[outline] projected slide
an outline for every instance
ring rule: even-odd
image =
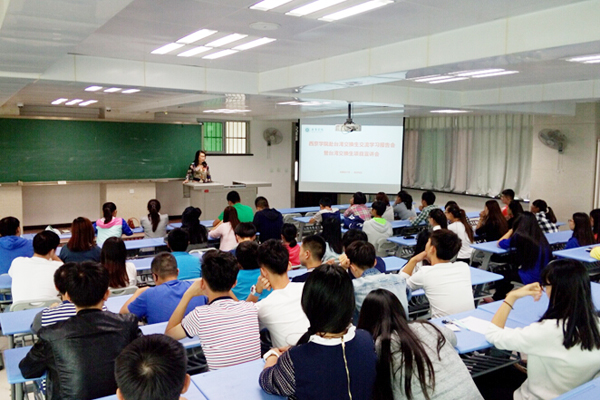
[[[299,191],[330,192],[349,192],[362,191],[366,193],[375,193],[381,191],[391,193],[396,192],[400,189],[402,173],[403,126],[362,126],[361,132],[341,132],[335,131],[335,125],[314,125],[302,124],[300,135],[299,185]]]

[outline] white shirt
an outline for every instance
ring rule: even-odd
[[[564,338],[562,330],[562,324],[557,325],[557,320],[553,319],[531,324],[524,328],[511,329],[507,328],[502,329],[493,324],[489,326],[486,339],[500,349],[513,350],[526,353],[528,357],[527,367],[528,373],[527,379],[514,393],[514,400],[531,400],[552,399],[591,380],[600,370],[600,350],[596,349],[592,351],[582,350],[579,344],[567,350],[562,344]]]
[[[455,262],[453,263],[439,263],[435,265],[423,265],[411,276],[401,271],[402,276],[404,276],[409,287],[413,290],[423,288],[430,303],[431,314],[432,318],[436,318],[474,309],[474,301],[472,289],[470,269],[468,265],[464,262]]]
[[[126,269],[128,277],[129,283],[128,287],[129,286],[136,286],[137,284],[137,271],[135,266],[136,265],[131,262],[126,262]]]
[[[470,245],[472,244],[467,234],[465,227],[461,221],[457,221],[448,225],[448,230],[452,231],[458,236],[462,243],[457,258],[461,259],[465,259],[470,258],[473,250]],[[473,229],[470,227],[469,225],[469,229]]]
[[[35,257],[18,257],[14,259],[8,272],[12,279],[11,294],[12,292],[13,302],[24,302],[34,300],[48,300],[57,299],[58,293],[54,284],[54,273],[63,263],[58,261],[48,260],[44,258]]]
[[[307,331],[310,324],[301,307],[301,300],[304,283],[296,282],[291,282],[283,289],[279,289],[275,290],[266,298],[257,303],[259,323],[261,328],[267,328],[271,335],[273,347],[281,347],[289,345],[296,345],[300,337]]]
[[[382,217],[383,218],[390,222],[393,222],[394,220],[394,211],[392,206],[388,205]]]

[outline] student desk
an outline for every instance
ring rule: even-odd
[[[58,235],[62,242],[63,241],[70,239],[72,237],[72,233],[70,232],[65,232]],[[21,237],[32,241],[36,234],[32,233],[28,233],[26,234],[22,234]],[[141,227],[137,227],[131,229],[134,234],[137,233],[143,233],[143,228]]]
[[[164,322],[160,323],[152,324],[148,325],[140,326],[140,329],[144,335],[159,334],[164,334],[167,326],[168,322]],[[201,346],[199,338],[197,337],[191,338],[187,337],[178,341],[187,349]]]
[[[207,399],[200,391],[196,385],[192,382],[191,382],[188,388],[188,389],[182,396],[188,400],[207,400]],[[117,397],[115,393],[114,395],[112,395],[96,399],[97,400],[117,400]]]
[[[471,281],[472,285],[474,288],[474,297],[476,298],[480,297],[483,290],[484,285],[489,283],[503,279],[503,276],[495,273],[477,268],[470,267]],[[418,296],[426,294],[423,289],[418,289],[413,291],[412,292],[412,296]]]
[[[600,398],[600,377],[567,392],[556,398],[555,400],[585,400],[596,399]]]
[[[32,347],[33,346],[26,346],[12,349],[4,350],[4,360],[8,382],[11,386],[11,396],[12,400],[16,399],[21,400],[23,396],[22,384],[28,381],[40,381],[45,378],[45,375],[39,378],[31,379],[25,379],[22,375],[19,366],[20,361],[24,359],[27,354]]]
[[[287,214],[296,214],[294,213],[304,214],[310,212],[317,212],[321,209],[320,208],[319,206],[313,206],[309,207],[305,207],[289,208],[277,209],[280,213],[284,215]]]
[[[176,223],[171,223],[167,225],[167,231],[173,230],[174,229],[183,227],[181,222],[174,222]],[[214,220],[203,220],[199,222],[201,223],[200,224],[206,227],[207,229],[212,228]]]
[[[115,313],[119,313],[120,310],[125,303],[132,295],[120,295],[122,296],[117,296],[109,297],[105,303],[104,305],[106,306],[107,310],[112,312]]]
[[[596,246],[581,246],[583,247],[571,248],[573,249],[554,251],[553,254],[554,256],[566,258],[576,260],[585,263],[595,263],[599,261],[590,256],[590,254],[587,250],[592,248]]]
[[[10,312],[0,313],[0,325],[2,329],[2,334],[8,337],[8,341],[9,349],[14,348],[14,335],[19,334],[31,334],[31,324],[34,318],[43,308],[36,308],[27,310]],[[58,303],[60,300],[56,299]]]
[[[269,395],[262,390],[259,385],[259,376],[264,367],[264,361],[260,359],[254,361],[204,373],[192,376],[192,381],[208,400],[227,400],[236,399],[253,400],[276,399],[284,399],[284,397]]]

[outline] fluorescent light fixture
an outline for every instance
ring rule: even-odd
[[[584,62],[593,60],[600,59],[600,54],[598,54],[594,55],[582,56],[574,57],[566,59],[566,61],[573,62]]]
[[[481,70],[463,71],[450,73],[450,75],[461,76],[470,76],[491,73],[504,71],[504,69],[483,69]]]
[[[213,30],[206,29],[202,29],[198,31],[177,40],[176,43],[187,44],[191,44],[202,39],[217,33],[217,31]]]
[[[436,75],[432,75],[415,78],[410,79],[413,80],[415,82],[428,82],[434,80],[445,79],[450,77],[446,76],[443,76],[438,74]]]
[[[265,37],[261,38],[235,47],[232,49],[241,51],[246,50],[266,44],[277,40],[275,39]]]
[[[151,54],[158,54],[163,55],[180,48],[184,46],[184,44],[174,43],[170,43],[168,44],[163,46],[152,51]]]
[[[114,87],[106,89],[103,91],[106,93],[114,93],[118,92],[122,90],[122,88]]]
[[[460,81],[470,79],[467,77],[449,77],[445,79],[429,81],[428,83],[430,84],[434,84],[451,82]]]
[[[120,93],[126,94],[130,94],[140,92],[140,89],[126,89],[128,90],[124,90]]]
[[[391,0],[373,0],[333,13],[318,19],[321,20],[330,22],[335,21],[352,16],[362,13],[384,6],[394,2]]]
[[[233,54],[237,53],[239,51],[233,50],[224,50],[219,52],[208,55],[203,57],[203,59],[215,59],[219,58]]]
[[[59,105],[69,100],[66,98],[60,98],[58,99],[57,99],[51,102],[52,105]]]
[[[222,113],[227,114],[240,113],[244,113],[251,112],[251,110],[231,109],[215,109],[213,110],[205,110],[202,112],[207,113]]]
[[[598,59],[586,61],[585,60],[584,64],[593,64],[600,63],[600,58]]]
[[[309,101],[304,102],[298,101],[291,101],[287,102],[281,102],[276,104],[283,105],[306,106],[317,106],[331,104],[331,102],[327,102]]]
[[[463,113],[467,113],[471,111],[461,110],[457,110],[447,109],[445,110],[433,110],[429,112],[434,113],[441,113],[452,114]]]
[[[221,38],[207,44],[204,46],[211,47],[219,47],[242,39],[248,36],[249,35],[233,33],[222,38]]]
[[[94,92],[99,90],[103,88],[102,86],[92,86],[88,87],[84,90],[87,91]]]
[[[257,3],[250,7],[250,9],[265,11],[267,11],[285,4],[290,2],[293,0],[264,0]]]
[[[72,105],[75,105],[83,101],[83,99],[75,99],[70,101],[66,103],[64,104],[68,106]]]
[[[519,71],[503,71],[501,72],[490,73],[479,75],[475,75],[471,77],[475,78],[480,78],[498,76],[507,75],[519,73]]]
[[[85,106],[99,102],[96,100],[87,100],[87,101],[79,103],[79,106]]]
[[[301,17],[321,10],[332,6],[347,1],[345,0],[318,0],[300,7],[294,9],[286,13],[286,15],[296,16]]]
[[[176,55],[179,57],[189,57],[203,53],[212,49],[211,47],[201,46],[200,46],[180,53]]]

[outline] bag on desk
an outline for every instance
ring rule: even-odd
[[[362,218],[353,215],[353,216],[346,217],[344,220],[344,228],[349,229],[357,229],[362,230],[363,228],[364,221]]]

